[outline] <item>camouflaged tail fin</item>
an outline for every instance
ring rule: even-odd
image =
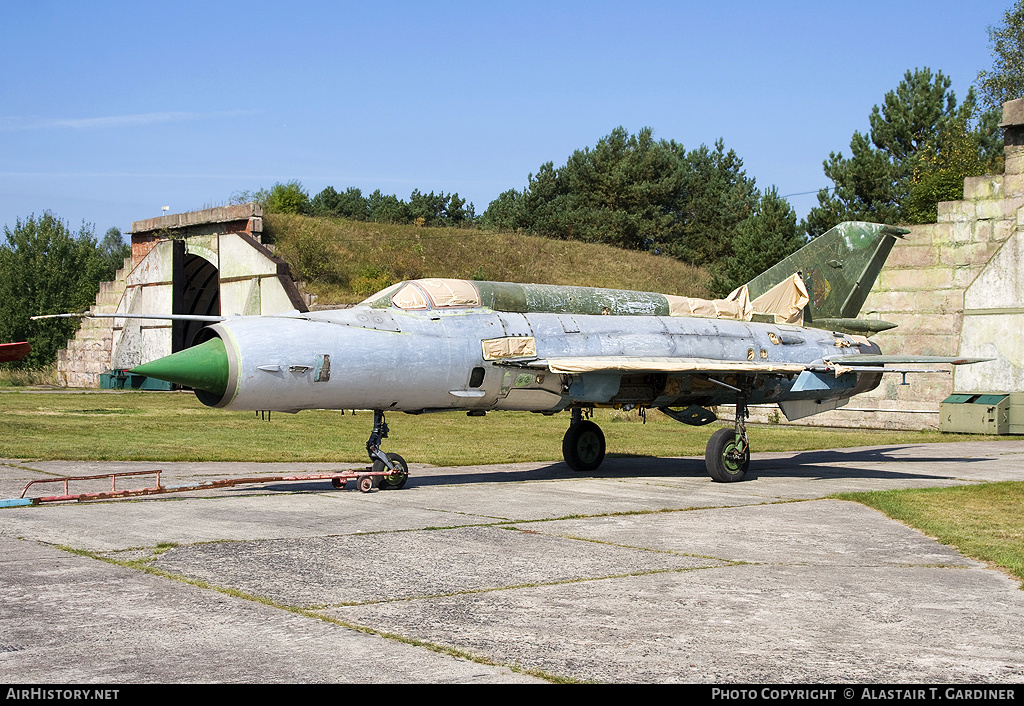
[[[855,319],[897,238],[909,232],[905,229],[881,224],[862,222],[844,222],[811,241],[807,245],[747,283],[750,298],[754,299],[797,272],[801,274],[811,300],[805,308],[805,324],[813,326],[816,319]]]

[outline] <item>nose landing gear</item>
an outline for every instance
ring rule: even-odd
[[[389,489],[402,489],[408,480],[408,464],[400,455],[393,453],[385,453],[380,450],[381,441],[388,437],[389,429],[382,411],[374,410],[374,424],[366,448],[372,467],[361,473],[355,474],[356,487],[362,492],[371,492],[375,487],[382,490]],[[344,487],[347,477],[339,477],[332,480],[332,485],[339,489]]]

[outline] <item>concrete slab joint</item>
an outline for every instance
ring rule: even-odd
[[[2,660],[5,672],[22,684],[329,683],[503,683],[550,680],[608,683],[803,684],[958,684],[1012,690],[1024,674],[1024,594],[1017,579],[861,504],[833,499],[839,492],[962,487],[1022,479],[1023,439],[756,454],[746,483],[714,484],[704,472],[704,457],[650,459],[638,456],[610,458],[599,474],[579,474],[551,462],[452,467],[416,465],[404,490],[369,493],[333,489],[329,481],[238,486],[136,500],[0,509]],[[19,461],[0,463],[0,497],[14,497],[29,480],[155,468],[150,462]],[[165,485],[239,477],[337,470],[337,463],[161,463]]]

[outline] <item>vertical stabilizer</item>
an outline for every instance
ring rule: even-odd
[[[809,326],[834,325],[839,319],[851,323],[856,319],[869,292],[897,238],[909,232],[905,229],[881,224],[862,222],[845,222],[836,226],[752,280],[747,285],[751,299],[755,299],[794,274],[800,273],[810,299],[805,309],[804,321]]]

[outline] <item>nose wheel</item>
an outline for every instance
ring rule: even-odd
[[[357,478],[357,486],[361,492],[370,492],[375,486],[381,490],[390,489],[400,489],[404,487],[408,478],[408,465],[402,457],[395,453],[385,453],[381,451],[380,445],[383,440],[388,437],[389,429],[382,411],[374,410],[374,425],[365,448],[372,463],[369,474],[361,475]]]
[[[408,478],[408,466],[405,460],[400,455],[393,453],[387,453],[386,456],[392,463],[394,468],[388,469],[381,460],[375,460],[372,467],[373,473],[386,473],[379,477],[379,489],[383,490],[390,489],[398,490],[404,487]]]

